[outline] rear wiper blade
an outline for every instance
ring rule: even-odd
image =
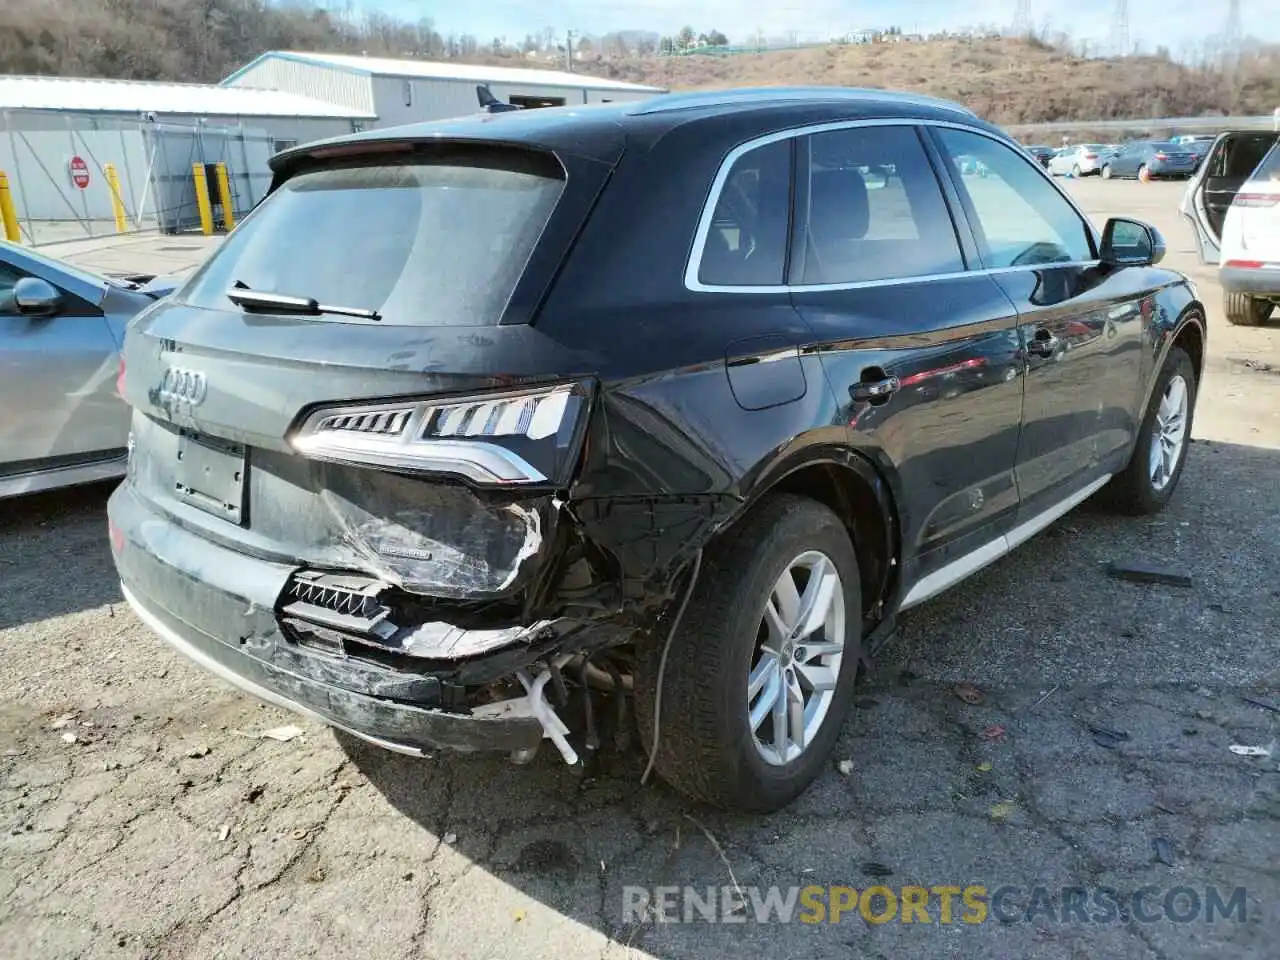
[[[269,292],[253,291],[238,280],[235,285],[225,293],[229,300],[248,310],[278,311],[308,315],[319,315],[326,314],[350,316],[373,321],[381,320],[381,315],[375,310],[370,309],[319,304],[314,298],[292,296]]]

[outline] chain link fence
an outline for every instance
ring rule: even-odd
[[[241,126],[166,123],[60,111],[8,110],[0,112],[0,172],[5,173],[22,242],[31,245],[125,233],[154,232],[174,234],[201,228],[193,166],[205,164],[215,222],[226,223],[213,165],[226,164],[232,212],[237,220],[260,202],[270,183],[269,159],[274,141],[265,131]]]

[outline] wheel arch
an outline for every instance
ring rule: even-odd
[[[787,493],[808,497],[831,508],[841,518],[853,542],[859,565],[864,623],[878,623],[886,609],[901,567],[901,519],[898,505],[900,501],[891,470],[881,467],[859,452],[838,444],[822,444],[773,462],[760,465],[737,513],[712,539],[719,539],[772,494]]]

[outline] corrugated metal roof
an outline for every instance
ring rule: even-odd
[[[660,88],[562,71],[491,66],[483,65],[291,51],[272,51],[262,55],[258,60],[277,57],[384,76],[503,83],[522,83],[532,85],[653,93],[666,92]],[[223,82],[227,84],[254,64],[250,63]]]
[[[289,93],[240,87],[213,85],[57,77],[0,75],[0,109],[25,109],[198,115],[221,116],[374,119],[374,114]]]

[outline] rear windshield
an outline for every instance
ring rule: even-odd
[[[1280,140],[1271,149],[1253,173],[1251,179],[1259,181],[1266,180],[1280,182]]]
[[[1259,132],[1234,134],[1225,138],[1219,149],[1212,155],[1207,176],[1213,178],[1246,179],[1254,172],[1277,141],[1276,133]]]
[[[321,305],[376,310],[384,323],[400,325],[496,325],[565,185],[557,163],[537,155],[494,154],[481,161],[451,156],[447,162],[417,158],[410,162],[350,165],[303,172],[286,181],[248,217],[176,298],[192,305],[225,310],[239,310],[225,295],[237,282],[254,291],[313,298]]]

